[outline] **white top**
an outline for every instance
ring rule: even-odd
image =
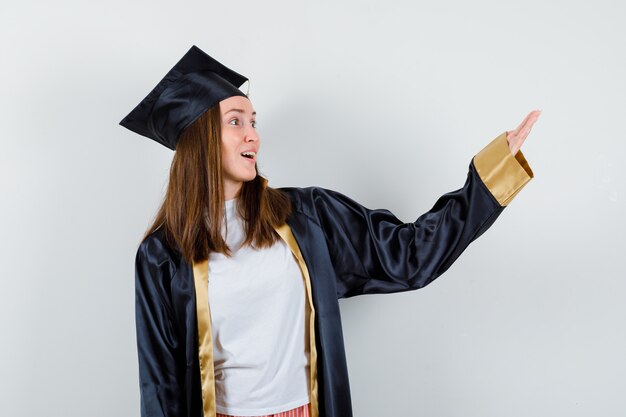
[[[216,409],[218,413],[242,416],[257,416],[277,413],[301,406],[309,402],[309,374],[308,321],[308,307],[303,277],[297,262],[286,243],[281,238],[270,248],[256,250],[249,246],[241,247],[245,234],[241,217],[236,212],[236,199],[226,201],[225,211],[227,227],[226,242],[231,250],[231,258],[212,252],[209,258],[208,288],[212,332],[215,375]],[[225,236],[224,224],[221,232]]]

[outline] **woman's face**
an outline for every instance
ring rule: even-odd
[[[256,160],[260,144],[260,140],[256,130],[256,114],[248,98],[240,96],[234,96],[220,101],[220,109],[222,120],[221,130],[222,134],[221,151],[224,193],[226,201],[236,197],[243,183],[252,180],[256,177]]]

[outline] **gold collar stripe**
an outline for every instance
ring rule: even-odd
[[[312,298],[311,283],[307,267],[296,240],[289,226],[285,224],[275,229],[282,239],[286,242],[297,261],[300,267],[305,283],[309,308],[310,309],[309,320],[310,381],[310,417],[318,417],[319,413],[317,375],[317,354],[315,340],[315,310]]]
[[[213,350],[210,313],[208,297],[208,259],[198,263],[193,262],[193,270],[196,299],[196,311],[197,315],[199,359],[201,378],[202,397],[204,417],[216,417],[215,386],[215,378],[213,356]]]

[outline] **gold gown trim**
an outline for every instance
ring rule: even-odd
[[[198,263],[193,262],[193,270],[196,299],[196,306],[198,333],[198,348],[201,379],[203,409],[205,417],[216,417],[215,386],[215,377],[213,355],[213,349],[210,312],[208,294],[208,259]]]
[[[276,229],[277,232],[290,248],[300,267],[305,283],[309,309],[306,315],[309,317],[309,344],[310,366],[310,417],[318,417],[319,414],[318,401],[317,366],[317,355],[315,339],[315,310],[312,298],[311,283],[307,267],[296,240],[291,231],[290,227],[285,224]]]
[[[508,133],[504,132],[492,141],[477,154],[475,156],[473,161],[478,174],[491,193],[496,199],[501,206],[506,206],[534,176],[532,171],[521,150],[519,150],[515,156],[511,153],[506,137]]]

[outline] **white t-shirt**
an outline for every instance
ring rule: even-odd
[[[223,224],[222,234],[231,250],[231,258],[214,252],[209,256],[208,288],[213,345],[216,397],[216,409],[218,413],[242,416],[256,416],[278,413],[309,403],[309,355],[308,342],[309,332],[305,322],[309,314],[303,277],[296,260],[285,242],[281,238],[270,248],[257,250],[248,246],[240,247],[245,237],[242,218],[236,213],[236,199],[225,201],[227,234]]]

